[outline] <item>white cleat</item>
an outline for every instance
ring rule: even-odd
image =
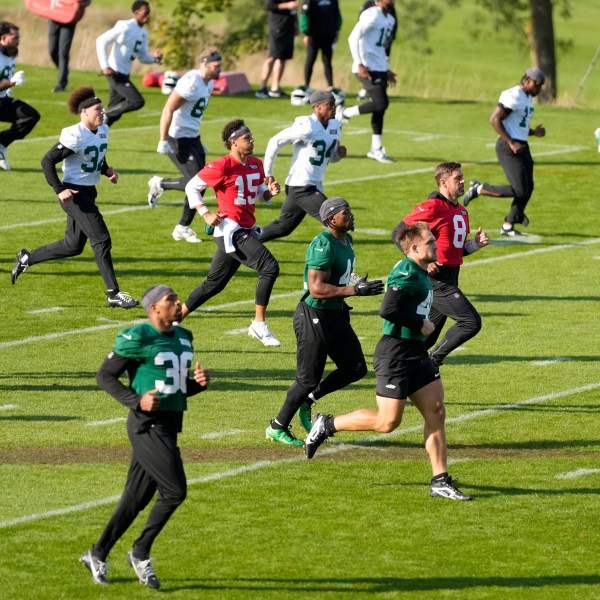
[[[150,208],[155,208],[158,200],[162,195],[164,191],[161,185],[162,183],[162,178],[158,176],[152,176],[148,182],[149,190],[147,200]]]
[[[276,347],[281,345],[279,341],[275,337],[270,330],[266,322],[257,322],[253,320],[248,330],[248,335],[257,339],[263,343],[263,345]]]
[[[377,149],[371,148],[367,155],[367,157],[382,163],[389,164],[394,162],[394,160],[386,154],[385,148],[381,147],[383,148]]]
[[[172,236],[175,241],[185,241],[191,243],[201,243],[203,240],[197,237],[197,233],[188,226],[183,226],[179,224],[175,226],[175,227],[172,233]]]
[[[10,171],[11,167],[7,159],[7,149],[4,145],[0,144],[0,168],[6,171]]]

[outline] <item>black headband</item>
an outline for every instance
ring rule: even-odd
[[[86,99],[79,103],[78,108],[78,112],[81,112],[81,110],[85,109],[97,104],[102,103],[101,99],[95,96]]]
[[[206,56],[201,57],[200,62],[203,63],[214,62],[223,60],[222,59],[221,54],[217,51],[215,51],[210,54]]]

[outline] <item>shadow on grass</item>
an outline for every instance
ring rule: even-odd
[[[51,415],[15,415],[11,416],[0,416],[0,421],[15,421],[38,422],[42,421],[47,422],[60,422],[81,420],[80,417],[63,416]]]
[[[474,588],[504,588],[508,590],[519,588],[540,588],[557,586],[594,585],[600,584],[600,575],[590,574],[568,575],[540,575],[533,577],[505,576],[483,577],[433,577],[411,578],[392,577],[352,578],[312,578],[308,579],[260,578],[213,579],[207,578],[172,580],[172,586],[167,582],[160,592],[167,593],[189,589],[220,590],[245,590],[249,592],[288,591],[299,593],[319,593],[330,592],[361,593],[369,594],[402,591],[468,590]]]

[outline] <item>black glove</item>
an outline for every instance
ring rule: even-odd
[[[384,293],[384,284],[382,280],[377,280],[367,281],[368,273],[366,273],[364,277],[360,278],[357,283],[353,286],[357,296],[365,296],[378,295]]]

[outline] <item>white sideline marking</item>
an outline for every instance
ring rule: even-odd
[[[531,404],[540,403],[593,390],[600,388],[600,382],[532,398],[511,404],[500,405],[487,409],[479,410],[446,420],[446,424],[466,421]],[[0,522],[0,529],[20,524],[27,523],[55,516],[59,516],[98,507],[118,501],[121,496],[112,496],[112,497],[91,501],[85,503],[41,513],[37,513]],[[273,461],[258,461],[242,467],[219,472],[198,478],[188,480],[188,486],[216,481],[261,469],[306,460],[304,456],[297,456],[292,458]],[[400,429],[388,434],[379,434],[362,441],[362,443],[375,442],[389,437],[422,431],[423,425]],[[337,453],[351,449],[354,444],[341,443],[327,449],[322,450],[319,455],[325,455]]]
[[[537,366],[545,366],[557,363],[563,362],[570,361],[570,358],[564,357],[556,357],[558,358],[544,360],[532,361],[531,364]]]
[[[244,327],[246,328],[230,330],[224,332],[225,334],[230,335],[237,335],[245,333],[249,332],[248,331],[248,327]]]
[[[387,235],[391,236],[391,231],[389,231],[385,229],[380,229],[374,228],[370,229],[368,228],[366,229],[358,228],[354,230],[358,233],[369,235]]]
[[[448,459],[447,461],[447,465],[452,465],[464,462],[472,461],[473,460],[472,458],[464,457],[465,458]]]
[[[209,440],[216,439],[223,437],[237,435],[245,432],[245,430],[237,429],[230,429],[232,430],[227,430],[219,432],[213,432],[204,434],[200,436],[200,439],[205,439]]]
[[[7,405],[2,405],[0,406],[0,410],[9,410],[18,408],[18,406],[17,405],[9,404],[5,404]]]
[[[555,479],[572,479],[590,474],[600,473],[600,469],[588,469],[582,468],[580,469],[555,475]]]
[[[110,419],[106,420],[89,422],[86,425],[90,427],[93,427],[106,425],[124,421],[128,420],[124,417],[119,417],[117,418]]]
[[[56,307],[52,307],[43,309],[38,309],[27,311],[26,310],[26,314],[31,314],[31,315],[57,312],[67,309],[64,307],[58,306],[54,306]]]

